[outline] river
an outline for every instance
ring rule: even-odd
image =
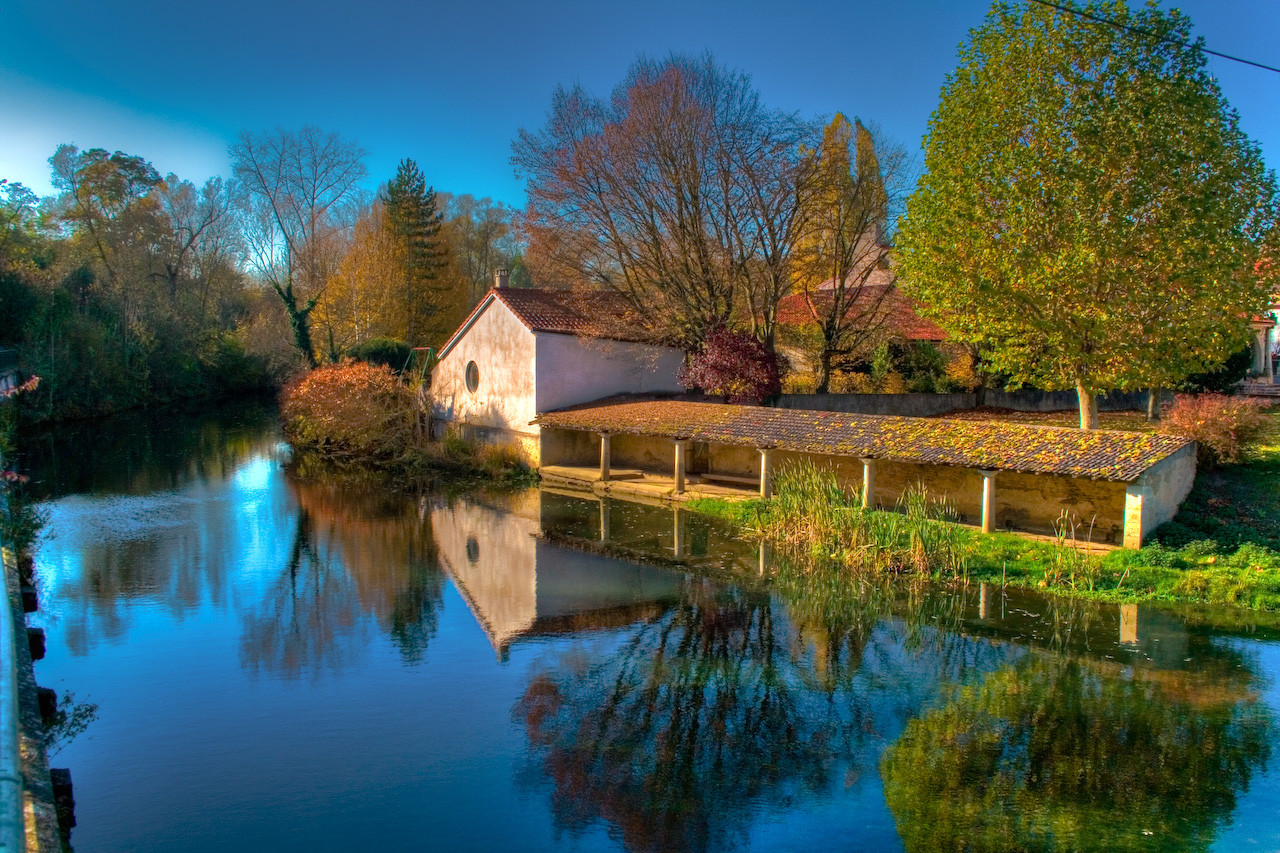
[[[1244,619],[1192,620],[1156,608],[1089,605],[984,587],[948,589],[840,581],[833,570],[796,565],[710,521],[678,510],[533,490],[519,494],[397,494],[370,484],[335,480],[291,464],[268,409],[238,405],[211,416],[130,417],[28,437],[24,462],[49,521],[35,558],[48,655],[36,664],[38,682],[71,698],[52,764],[70,768],[75,783],[77,852],[128,851],[576,850],[1226,850],[1280,848],[1280,780],[1275,773],[1280,639]]]

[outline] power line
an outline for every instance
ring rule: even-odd
[[[1219,57],[1280,74],[1280,68],[1212,50],[1202,46],[1159,35],[1150,31],[1113,20],[1076,8],[1047,0],[1028,0],[1042,6],[1049,7],[1099,23],[1139,34]]]

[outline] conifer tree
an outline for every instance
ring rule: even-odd
[[[440,274],[446,262],[445,247],[440,232],[443,216],[437,209],[436,194],[433,188],[428,186],[416,163],[410,159],[400,161],[395,178],[388,184],[386,206],[390,226],[404,248],[403,305],[406,316],[406,343],[419,345],[429,340],[433,343],[449,329],[436,328],[452,317],[450,293]]]

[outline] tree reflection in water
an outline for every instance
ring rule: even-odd
[[[691,579],[679,606],[631,630],[617,649],[590,660],[578,650],[551,660],[531,681],[514,712],[525,725],[534,750],[525,780],[532,787],[550,780],[553,811],[561,828],[575,833],[602,819],[619,832],[628,851],[729,849],[746,837],[755,813],[856,783],[875,760],[896,722],[931,696],[930,674],[940,672],[959,681],[975,666],[985,673],[1007,662],[1009,653],[980,640],[883,619],[885,600],[869,600],[863,615],[820,625],[794,622],[776,600],[763,593]],[[926,652],[904,657],[901,649],[914,637]]]
[[[887,799],[908,851],[1105,850],[1204,850],[1233,811],[1237,795],[1267,760],[1275,728],[1272,715],[1253,690],[1247,668],[1240,667],[1229,648],[1199,649],[1220,659],[1224,666],[1191,672],[1127,670],[1116,664],[1041,653],[991,674],[981,684],[958,689],[950,701],[909,723],[899,740],[886,751],[881,768]]]
[[[445,583],[431,531],[418,503],[383,488],[326,477],[312,477],[295,470],[289,480],[290,491],[298,505],[298,518],[288,561],[256,611],[246,615],[241,651],[243,665],[288,675],[342,667],[361,651],[367,632],[365,614],[369,612],[390,636],[407,663],[420,662],[437,627]]]
[[[601,817],[618,828],[629,850],[700,850],[725,846],[723,836],[737,823],[729,815],[746,810],[764,789],[804,788],[824,785],[841,732],[832,718],[805,714],[798,705],[804,700],[787,667],[785,651],[775,633],[772,608],[767,597],[693,582],[682,605],[635,631],[621,650],[592,673],[545,673],[533,679],[518,707],[534,746],[542,748],[542,770],[554,781],[553,806],[559,825],[573,830]]]

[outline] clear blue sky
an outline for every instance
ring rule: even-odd
[[[711,50],[721,63],[747,71],[771,106],[822,116],[838,110],[874,123],[915,152],[943,83],[970,28],[980,25],[989,5],[985,0],[798,0],[794,2],[508,2],[391,2],[387,0],[227,0],[191,3],[153,0],[6,0],[0,7],[0,178],[21,181],[41,193],[49,192],[47,159],[62,141],[141,155],[161,170],[197,181],[229,171],[225,150],[239,130],[313,124],[358,140],[368,151],[372,181],[387,180],[400,157],[414,158],[437,189],[523,203],[523,189],[508,164],[510,142],[519,128],[542,125],[554,85],[578,83],[607,94],[637,55]],[[1210,48],[1280,67],[1280,3],[1275,0],[1164,0],[1188,13]],[[1273,168],[1280,164],[1280,75],[1211,57],[1211,68]]]

